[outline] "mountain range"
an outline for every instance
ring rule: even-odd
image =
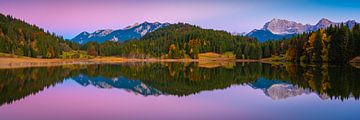
[[[276,40],[284,38],[288,38],[294,35],[299,34],[306,33],[329,27],[332,25],[334,26],[338,26],[342,23],[334,22],[333,22],[325,18],[322,18],[317,24],[313,25],[308,24],[304,24],[296,22],[283,19],[273,19],[265,24],[262,29],[255,29],[246,35],[253,38],[257,38],[259,41]],[[351,28],[357,23],[357,22],[353,20],[349,20],[345,22],[341,22],[343,23]]]
[[[262,29],[255,29],[247,34],[243,33],[233,33],[236,35],[242,35],[250,37],[255,38],[262,42],[269,40],[276,40],[284,38],[289,38],[294,35],[299,34],[306,33],[329,27],[332,25],[334,26],[338,26],[343,23],[351,28],[358,23],[354,20],[349,20],[345,22],[333,22],[323,17],[317,24],[313,25],[300,23],[283,19],[273,19],[265,24]],[[84,44],[90,42],[95,42],[102,43],[106,41],[110,41],[123,42],[127,40],[135,39],[139,39],[146,34],[154,31],[160,28],[170,25],[169,23],[162,23],[156,22],[152,23],[148,22],[140,23],[136,23],[123,29],[114,30],[110,29],[106,29],[98,30],[92,33],[86,32],[86,31],[81,33],[72,39],[70,40],[80,44]]]
[[[108,41],[124,42],[124,41],[132,39],[138,39],[148,33],[163,27],[169,25],[169,23],[162,23],[156,22],[152,23],[148,22],[146,22],[139,24],[140,23],[135,23],[134,25],[126,27],[127,28],[115,30],[110,29],[106,29],[98,30],[92,33],[86,32],[86,31],[81,33],[72,39],[70,40],[72,41],[81,44],[85,44],[89,42],[95,42],[102,43]]]

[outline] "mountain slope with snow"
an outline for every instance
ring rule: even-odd
[[[341,23],[333,22],[325,18],[322,18],[317,24],[313,25],[299,23],[282,19],[273,19],[265,24],[262,29],[256,29],[247,34],[247,36],[251,37],[256,38],[260,41],[275,40],[281,39],[284,38],[288,38],[294,35],[304,33],[315,31],[319,29],[323,29],[332,26],[330,25],[337,26],[341,25]],[[351,28],[352,28],[357,22],[353,20],[348,20],[350,21],[343,22],[343,23]]]
[[[102,30],[98,30],[92,33],[84,32],[81,33],[72,39],[70,40],[72,41],[80,44],[84,44],[88,42],[95,42],[102,43],[106,41],[112,41],[121,42],[132,39],[138,39],[148,33],[156,30],[165,26],[167,26],[170,24],[168,23],[161,23],[157,22],[153,23],[146,22],[139,24],[137,23],[131,26],[129,26],[123,29],[116,30],[106,29]]]

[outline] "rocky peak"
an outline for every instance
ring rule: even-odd
[[[345,23],[348,27],[349,25],[349,28],[352,28],[356,25],[354,24],[359,24],[354,20],[349,20]]]
[[[263,28],[264,30],[268,30],[273,33],[276,34],[292,34],[301,33],[307,30],[308,29],[308,25],[303,25],[303,24],[292,21],[290,21],[283,19],[272,19],[271,21],[266,23]]]
[[[151,22],[146,21],[142,23],[136,23],[132,25],[125,28],[126,29],[135,29],[133,28],[138,29],[142,29],[143,27],[147,28],[152,27],[156,27],[164,25],[163,24],[158,22],[151,23]],[[167,23],[163,23],[165,24]]]
[[[130,29],[140,25],[141,24],[137,22],[132,25],[125,27],[125,29]]]
[[[331,21],[330,20],[326,18],[322,18],[317,24],[331,24],[333,22]]]
[[[297,23],[295,22],[282,19],[273,19],[269,22],[266,23],[262,29],[259,30],[255,29],[246,35],[251,37],[256,38],[261,41],[266,41],[271,39],[275,40],[292,37],[292,35],[298,34],[307,33],[321,29],[324,29],[331,26],[331,25],[336,26],[342,25],[341,24],[341,23],[335,22],[333,22],[325,18],[323,18],[315,25]],[[348,21],[343,23],[351,28],[352,28],[356,25],[354,24],[359,24],[354,20],[350,20]]]
[[[104,36],[111,33],[113,30],[111,29],[105,29],[101,30],[98,30],[93,33],[94,34],[98,34],[100,36]]]
[[[333,23],[333,22],[325,18],[323,18],[315,25],[315,29],[314,30],[322,28],[326,28],[335,23]]]
[[[86,36],[91,34],[85,31],[79,34],[81,35],[85,35]]]
[[[92,33],[84,32],[72,39],[72,41],[82,44],[93,41],[94,42],[102,43],[106,41],[115,41],[122,42],[128,40],[141,38],[143,36],[148,33],[156,30],[160,28],[171,24],[167,23],[163,23],[155,22],[153,23],[145,21],[146,22],[140,23],[136,23],[123,29],[114,30],[110,29],[104,29],[98,30]]]

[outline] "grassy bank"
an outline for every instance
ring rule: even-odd
[[[1,54],[0,59],[0,68],[4,69],[9,68],[30,67],[51,66],[63,65],[72,64],[101,64],[103,63],[108,64],[112,64],[128,62],[200,62],[205,66],[210,66],[214,63],[222,65],[221,62],[258,62],[258,60],[238,60],[231,58],[213,58],[191,59],[159,59],[155,58],[143,59],[128,58],[114,57],[98,57],[92,58],[70,59],[49,59],[33,58],[18,56],[16,56],[8,54]],[[219,65],[214,65],[217,66]]]
[[[224,54],[208,53],[199,54],[199,59],[192,59],[188,58],[182,59],[160,59],[156,58],[140,59],[133,58],[111,57],[101,57],[79,58],[70,59],[68,58],[49,59],[33,58],[13,55],[11,54],[0,53],[0,69],[12,68],[27,67],[51,66],[65,65],[70,64],[101,64],[103,63],[108,64],[112,64],[128,62],[199,62],[200,65],[206,67],[211,68],[219,66],[232,66],[232,63],[239,62],[257,62],[275,64],[280,64],[289,63],[283,61],[284,59],[280,57],[274,56],[273,57],[259,60],[245,59],[236,59],[235,56],[231,53]],[[351,65],[356,66],[360,66],[360,56],[351,61]]]

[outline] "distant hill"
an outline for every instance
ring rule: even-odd
[[[108,41],[124,42],[124,41],[132,39],[138,39],[148,33],[163,27],[169,25],[169,23],[161,23],[157,22],[153,23],[147,22],[146,22],[139,24],[137,23],[131,26],[125,27],[127,28],[115,30],[109,29],[98,30],[92,33],[84,32],[81,33],[72,39],[70,40],[72,41],[80,44],[84,44],[89,42],[93,42],[102,43]]]
[[[247,36],[255,38],[257,38],[259,41],[276,40],[284,38],[289,38],[297,34],[307,33],[318,30],[322,28],[327,28],[331,26],[331,25],[336,26],[338,26],[342,23],[333,22],[325,18],[323,18],[315,25],[303,24],[292,21],[290,21],[282,19],[274,19],[269,22],[266,23],[262,29],[256,29],[247,34]],[[348,20],[350,21],[342,22],[346,25],[350,27],[348,28],[352,28],[357,22],[353,20]]]

